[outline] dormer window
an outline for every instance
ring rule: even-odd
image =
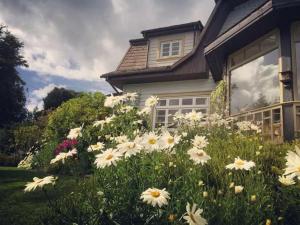
[[[181,41],[177,40],[176,41],[172,41],[162,42],[160,48],[160,58],[164,58],[180,56],[181,54]]]

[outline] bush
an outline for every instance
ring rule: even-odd
[[[33,124],[26,124],[17,126],[13,129],[14,139],[14,146],[15,152],[17,152],[23,155],[30,150],[30,148],[36,144],[41,141],[42,137],[43,130],[40,129],[37,125]]]
[[[59,142],[64,139],[71,128],[82,126],[84,124],[88,124],[96,120],[102,119],[106,116],[108,112],[107,108],[104,108],[103,105],[105,97],[102,93],[92,93],[90,94],[85,94],[80,97],[72,99],[64,103],[54,111],[50,115],[48,124],[46,128],[46,135],[47,139],[51,140],[55,140]]]

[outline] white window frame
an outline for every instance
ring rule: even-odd
[[[169,110],[178,110],[179,113],[183,113],[181,112],[186,109],[189,110],[206,110],[206,114],[207,116],[210,112],[209,113],[210,106],[210,97],[207,95],[201,95],[197,96],[191,96],[171,97],[161,97],[160,100],[166,100],[166,106],[161,106],[157,105],[155,108],[153,118],[153,127],[157,127],[158,124],[161,124],[157,122],[157,112],[160,110],[165,110],[164,121],[162,126],[168,127],[170,125],[168,119],[169,121]],[[196,99],[198,99],[199,98],[207,99],[206,100],[205,104],[201,105],[196,105]],[[183,99],[192,99],[192,105],[183,105],[182,103]],[[174,100],[172,99],[178,99],[180,104],[176,105],[169,105],[170,100]]]
[[[182,41],[180,40],[176,40],[172,41],[164,41],[160,43],[160,58],[165,58],[176,57],[181,56],[182,46]],[[173,48],[172,48],[174,43],[179,43],[179,47],[178,54],[174,55],[172,54],[173,50]],[[163,56],[163,45],[166,45],[164,44],[169,44],[170,48],[169,46],[169,51],[167,56]]]

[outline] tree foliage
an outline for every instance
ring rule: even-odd
[[[103,119],[107,114],[107,108],[103,107],[104,103],[105,97],[102,93],[92,93],[88,94],[84,94],[77,98],[72,99],[64,103],[60,106],[54,111],[50,114],[48,124],[46,128],[46,135],[48,139],[61,141],[64,138],[71,128],[78,127],[86,123],[90,123],[96,120]]]
[[[23,48],[24,44],[17,39],[14,35],[9,32],[5,26],[0,25],[0,106],[0,127],[10,124],[14,122],[18,122],[25,118],[26,112],[25,107],[26,97],[25,99],[24,88],[25,82],[21,79],[18,73],[17,68],[19,66],[27,66],[27,63],[21,53],[21,49]]]
[[[59,106],[64,102],[68,101],[68,100],[76,97],[80,94],[79,93],[72,90],[70,90],[63,88],[59,88],[55,87],[51,92],[49,92],[47,96],[43,99],[44,105],[44,109],[46,110],[51,109],[55,109]]]

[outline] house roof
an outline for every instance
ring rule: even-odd
[[[137,39],[133,40],[130,40],[130,44],[131,44],[127,52],[119,65],[117,69],[117,71],[126,71],[133,70],[142,69],[146,68],[147,63],[148,47],[148,41],[145,39]]]
[[[101,75],[101,77],[106,79],[108,81],[112,79],[116,79],[122,76],[122,80],[125,77],[138,75],[142,76],[146,79],[150,76],[144,76],[147,74],[155,73],[156,75],[161,74],[162,76],[166,73],[174,72],[174,69],[185,60],[190,53],[185,56],[172,65],[170,66],[151,67],[147,67],[148,45],[148,38],[156,36],[187,32],[192,31],[202,31],[203,27],[202,23],[199,21],[177,25],[165,27],[142,31],[144,38],[138,39],[130,40],[130,46],[127,52],[121,61],[116,71],[115,71]],[[200,73],[206,72],[206,68],[205,61],[204,57],[198,61],[197,66],[201,68],[197,72]],[[194,76],[196,70],[192,70],[193,76]],[[196,40],[195,47],[199,41]]]
[[[182,24],[164,27],[157,28],[153,29],[145,30],[141,32],[145,39],[146,38],[160,36],[172,34],[181,33],[191,31],[202,31],[203,27],[201,21],[196,21],[194,22],[186,23]]]

